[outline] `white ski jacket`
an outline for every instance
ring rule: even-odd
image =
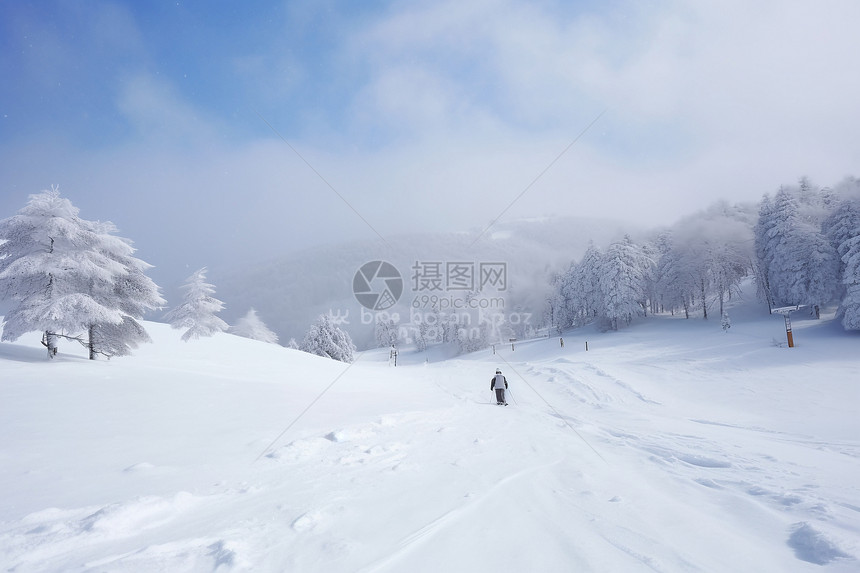
[[[505,377],[501,374],[497,374],[491,380],[491,390],[500,389],[504,389],[508,387],[508,384]]]

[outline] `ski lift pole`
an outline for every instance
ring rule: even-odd
[[[799,310],[801,306],[791,306],[789,307],[784,307],[778,308],[773,311],[777,313],[782,314],[784,318],[788,347],[790,348],[794,347],[794,343],[790,315],[791,312]]]

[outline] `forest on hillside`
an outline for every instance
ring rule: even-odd
[[[824,305],[838,304],[838,316],[846,330],[860,329],[860,181],[851,177],[832,187],[819,188],[804,177],[795,185],[783,186],[772,196],[767,193],[757,205],[731,205],[722,201],[665,229],[653,232],[646,240],[637,243],[628,235],[603,249],[590,245],[583,257],[552,277],[553,290],[544,313],[546,322],[561,329],[597,322],[608,331],[618,329],[638,316],[666,312],[706,318],[725,315],[725,304],[738,293],[743,280],[754,279],[758,298],[770,309],[789,306],[804,307],[817,316]]]

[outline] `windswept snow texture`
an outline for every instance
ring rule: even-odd
[[[857,336],[844,333],[830,315],[821,321],[794,318],[795,349],[773,343],[784,339],[782,317],[735,318],[728,334],[714,321],[654,318],[617,333],[567,332],[563,349],[556,339],[533,341],[452,361],[433,361],[433,354],[402,352],[399,367],[388,366],[387,353],[366,352],[350,365],[226,334],[184,343],[167,325],[146,324],[155,342],[126,359],[90,362],[68,343],[54,361],[45,360],[37,335],[0,348],[0,570],[13,572],[122,571],[469,572],[802,571],[853,572],[860,570],[860,383]],[[499,366],[510,383],[509,408],[494,406],[488,380]],[[293,425],[287,428],[335,379],[334,385]]]

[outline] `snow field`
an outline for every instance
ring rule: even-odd
[[[64,345],[59,358],[48,363],[38,345],[0,344],[0,489],[0,565],[7,571],[542,571],[857,571],[860,552],[860,470],[856,338],[832,329],[832,321],[795,321],[796,349],[775,346],[782,322],[771,317],[735,322],[727,334],[714,322],[653,319],[616,333],[566,332],[564,350],[553,338],[447,361],[424,363],[425,354],[401,353],[403,366],[388,367],[382,353],[367,352],[352,366],[228,335],[184,343],[166,325],[146,324],[155,342],[127,358],[91,363]],[[507,409],[493,405],[488,380],[499,366],[512,386]],[[277,440],[272,442],[339,375],[337,382]]]

